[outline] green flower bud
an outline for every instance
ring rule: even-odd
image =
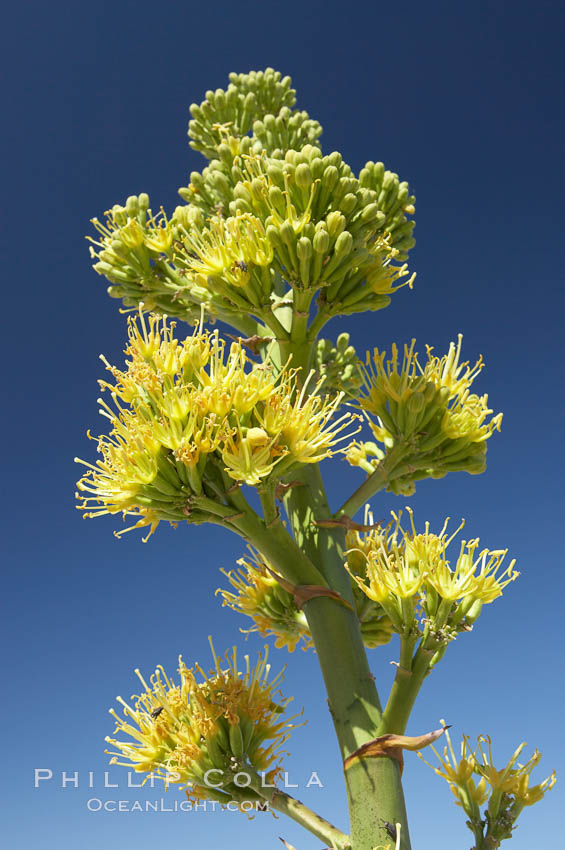
[[[284,221],[281,226],[279,230],[281,239],[286,245],[290,246],[294,244],[296,238],[294,229],[292,225],[289,221]]]
[[[230,215],[235,216],[238,211],[243,213],[252,211],[252,205],[247,201],[241,198],[237,199],[237,200],[230,202],[229,207]]]
[[[279,230],[274,225],[269,225],[266,229],[266,235],[273,248],[278,248],[282,243],[281,236]]]
[[[357,200],[356,196],[352,193],[347,193],[338,206],[340,209],[346,216],[351,214],[355,208],[357,204]]]
[[[343,161],[340,152],[335,151],[329,154],[327,158],[327,162],[331,165],[338,167],[342,164]]]
[[[301,163],[301,164],[297,166],[295,174],[295,182],[300,188],[304,190],[308,190],[312,184],[313,180],[310,168],[305,163]]]
[[[324,229],[317,229],[314,236],[313,241],[313,247],[315,252],[319,254],[326,254],[329,248],[330,238],[328,232]]]
[[[139,205],[137,196],[129,196],[126,201],[125,208],[129,216],[133,218],[138,214],[139,210]]]
[[[242,200],[251,206],[253,202],[253,198],[249,190],[242,183],[238,183],[235,187],[233,192],[235,200]]]
[[[244,750],[243,737],[239,723],[235,724],[230,724],[229,729],[229,739],[231,752],[237,757],[243,755]]]
[[[330,236],[335,239],[344,231],[346,224],[346,218],[340,211],[334,211],[327,216],[326,219],[327,229]]]
[[[272,182],[276,186],[280,189],[284,189],[284,173],[282,169],[278,165],[272,164],[267,168],[267,176]]]
[[[302,237],[297,244],[297,254],[300,260],[303,262],[310,260],[312,253],[312,245],[311,241],[307,238]]]
[[[347,231],[343,231],[339,236],[335,243],[334,250],[335,257],[341,260],[348,256],[351,252],[353,247],[353,236]]]
[[[337,184],[339,177],[339,171],[335,165],[328,165],[323,172],[322,181],[325,188],[333,189],[333,187]]]
[[[244,109],[249,112],[253,111],[256,105],[257,101],[256,95],[251,91],[246,97],[244,101]]]
[[[416,391],[417,392],[412,392],[407,401],[407,406],[409,413],[413,414],[417,414],[421,412],[424,408],[425,404],[425,397],[424,393]]]
[[[380,217],[384,220],[385,217],[383,213],[379,212],[377,203],[374,202],[364,207],[360,217],[363,222],[367,223],[376,220]]]
[[[233,156],[230,148],[228,144],[223,143],[219,145],[217,150],[219,161],[226,165],[231,167],[233,160]]]
[[[278,186],[274,185],[269,188],[268,192],[269,200],[272,205],[277,211],[281,216],[285,216],[286,202],[285,196],[281,190]]]

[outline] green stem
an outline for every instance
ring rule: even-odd
[[[319,310],[313,320],[308,332],[308,339],[311,343],[316,340],[320,332],[325,325],[332,318],[323,310]]]
[[[274,484],[267,483],[266,485],[258,487],[258,493],[263,511],[263,516],[265,524],[269,528],[278,523],[280,519],[274,496]]]
[[[409,639],[401,638],[401,659],[378,730],[378,735],[389,733],[404,734],[413,707],[424,680],[430,668],[430,663],[435,651],[420,646],[413,658],[412,653],[415,644]],[[406,652],[402,652],[402,645],[404,641]]]
[[[289,332],[284,336],[279,335],[279,346],[278,357],[280,367],[290,359],[290,367],[298,370],[297,375],[299,384],[303,384],[310,370],[313,346],[312,341],[307,341],[307,329],[309,308],[312,296],[309,292],[300,293],[295,290],[292,294],[292,305],[288,304],[282,307],[276,308],[276,312],[281,325],[289,328]]]
[[[357,511],[377,493],[384,488],[387,484],[395,467],[400,463],[405,454],[405,450],[403,446],[399,445],[389,451],[384,459],[378,465],[375,471],[365,481],[346,501],[336,513],[336,517],[344,515],[353,517]]]
[[[247,509],[243,516],[232,519],[231,522],[235,529],[263,555],[281,575],[295,586],[305,584],[323,585],[327,584],[322,573],[318,570],[289,534],[282,523],[278,522],[268,527],[248,505]]]
[[[285,792],[277,788],[257,784],[252,781],[251,785],[258,794],[266,800],[271,808],[291,818],[326,844],[344,850],[351,847],[349,836],[334,826],[309,808],[300,801],[292,797]]]
[[[357,617],[353,611],[327,597],[316,597],[306,603],[304,609],[315,645],[328,696],[328,703],[343,760],[376,736],[381,718],[381,707],[373,676],[370,671]],[[352,850],[369,850],[387,841],[384,821],[401,824],[401,850],[411,850],[398,762],[388,758],[356,759],[345,772],[345,777],[351,825]],[[285,496],[285,505],[298,543],[313,562],[319,565],[329,585],[348,601],[353,604],[350,578],[344,569],[345,532],[341,529],[322,528],[314,524],[315,519],[327,519],[331,516],[318,467],[309,465],[292,477],[302,481],[303,486],[290,489]]]
[[[289,339],[289,333],[271,309],[265,309],[261,315],[262,320],[278,339],[284,341]]]

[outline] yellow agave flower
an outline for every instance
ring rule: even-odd
[[[173,222],[169,221],[163,209],[155,216],[149,208],[149,197],[142,193],[139,197],[131,196],[127,201],[125,206],[116,205],[106,212],[104,223],[95,218],[91,221],[100,235],[98,240],[86,237],[91,244],[90,253],[92,258],[97,260],[94,267],[97,272],[118,283],[136,282],[151,273],[151,259],[158,259],[170,253],[174,237]]]
[[[448,547],[464,526],[464,519],[452,535],[447,536],[448,517],[438,535],[432,534],[426,521],[424,534],[418,534],[414,524],[413,511],[407,506],[411,524],[411,533],[404,536],[405,546],[405,558],[418,566],[418,570],[424,574],[426,590],[432,588],[443,601],[454,602],[463,598],[473,602],[490,603],[500,596],[505,587],[519,576],[519,572],[514,570],[515,558],[501,575],[497,575],[508,550],[493,550],[483,549],[477,555],[477,550],[480,542],[478,538],[461,542],[458,557],[453,567],[446,554]]]
[[[257,418],[268,435],[278,437],[279,443],[292,459],[300,463],[315,463],[332,455],[332,447],[342,441],[351,439],[352,433],[338,436],[353,420],[356,416],[346,413],[334,421],[333,418],[342,401],[344,393],[339,393],[336,397],[318,395],[324,380],[319,381],[312,391],[308,389],[314,374],[313,370],[306,379],[298,396],[294,396],[294,387],[292,381],[286,380],[281,383],[278,391],[273,394]],[[291,369],[291,376],[296,373]]]
[[[522,806],[531,805],[540,800],[546,791],[551,789],[556,781],[555,771],[540,784],[531,788],[529,786],[529,779],[532,771],[541,759],[541,754],[537,749],[525,764],[518,763],[518,758],[527,743],[522,742],[513,754],[504,768],[500,770],[494,766],[491,739],[489,735],[481,735],[478,739],[478,750],[482,759],[482,763],[478,761],[476,770],[486,781],[491,787],[493,792],[511,793]]]
[[[448,518],[438,535],[431,533],[429,523],[425,524],[425,533],[417,533],[412,510],[407,508],[410,519],[410,528],[406,531],[401,524],[401,516],[392,512],[393,523],[385,528],[380,527],[351,538],[350,550],[363,556],[366,563],[364,573],[357,569],[353,577],[366,596],[384,607],[387,612],[395,609],[405,618],[410,613],[401,601],[410,599],[421,605],[424,613],[439,629],[448,624],[458,627],[464,621],[470,626],[479,615],[482,605],[492,602],[501,595],[504,588],[520,574],[514,570],[514,559],[503,572],[499,572],[508,550],[478,550],[479,540],[462,541],[457,559],[453,566],[447,555],[448,547],[463,527],[463,521],[450,537],[447,533]]]
[[[400,266],[392,265],[393,261],[397,258],[399,251],[390,245],[390,234],[380,235],[369,245],[369,250],[375,261],[369,266],[366,272],[366,281],[370,291],[380,295],[390,295],[407,285],[411,290],[417,273],[409,274],[408,264],[404,263]],[[400,283],[396,282],[402,278],[407,278]]]
[[[282,698],[277,688],[283,674],[268,682],[270,666],[267,662],[267,648],[252,668],[246,655],[244,670],[238,670],[236,649],[223,659],[217,658],[210,640],[215,666],[207,675],[197,663],[190,670],[179,657],[178,684],[159,666],[147,684],[140,672],[136,672],[143,686],[142,694],[132,697],[132,705],[118,697],[124,716],[111,709],[116,725],[114,736],[105,738],[115,749],[107,751],[112,757],[111,763],[133,768],[137,772],[156,775],[166,782],[186,786],[188,796],[197,799],[209,797],[226,801],[244,798],[246,790],[233,781],[239,771],[266,772],[270,781],[279,773],[281,749],[295,727],[296,716],[286,719],[281,718],[290,700]],[[119,733],[127,735],[128,741],[114,737]]]
[[[378,465],[385,455],[384,451],[374,442],[363,442],[355,441],[348,445],[345,451],[345,456],[348,463],[352,466],[356,466],[361,468],[369,475],[373,473]]]
[[[214,218],[199,233],[195,231],[185,234],[184,241],[187,250],[178,257],[187,270],[206,279],[211,276],[223,278],[229,284],[237,288],[245,287],[250,281],[250,265],[268,268],[273,261],[273,249],[260,219],[248,213],[238,212],[235,216]]]
[[[311,211],[312,203],[319,181],[310,182],[306,204],[302,193],[298,204],[299,208],[292,202],[288,173],[283,173],[284,189],[276,185],[268,174],[269,167],[273,163],[263,154],[250,154],[242,157],[244,162],[246,178],[239,185],[252,207],[272,226],[280,230],[281,226],[289,223],[295,235],[300,234],[311,219]],[[278,161],[275,166],[279,166]]]
[[[352,541],[356,544],[351,550],[361,553],[365,559],[365,576],[353,575],[356,581],[368,598],[380,603],[387,602],[394,598],[405,599],[415,596],[421,587],[424,579],[424,573],[419,568],[419,563],[415,563],[413,558],[405,557],[405,548],[408,535],[400,525],[400,518],[393,513],[394,523],[384,527],[380,526],[363,533],[357,533]],[[368,514],[366,518],[372,519],[372,515]]]
[[[418,438],[415,446],[421,453],[434,452],[434,459],[429,462],[432,468],[439,463],[447,471],[451,468],[466,468],[461,462],[474,456],[467,446],[485,442],[495,430],[500,430],[502,414],[492,415],[487,395],[479,396],[470,392],[471,384],[483,368],[482,358],[472,367],[466,362],[460,363],[462,335],[458,335],[458,344],[451,343],[447,355],[440,358],[433,356],[431,347],[427,346],[427,362],[422,367],[415,349],[415,340],[405,347],[401,362],[397,345],[393,344],[391,357],[387,360],[387,352],[376,349],[367,358],[363,371],[365,393],[358,398],[359,406],[377,421],[369,419],[371,428],[377,440],[390,447],[398,440],[405,440],[413,434]],[[468,467],[470,472],[473,466],[472,462]]]
[[[93,464],[86,462],[88,471],[78,483],[80,507],[89,516],[121,512],[139,517],[141,525],[150,524],[153,530],[160,519],[174,523],[190,518],[192,497],[201,495],[210,456],[231,479],[255,486],[276,471],[281,475],[295,464],[313,463],[333,454],[333,447],[346,437],[339,435],[354,417],[350,413],[333,420],[340,398],[320,397],[318,384],[313,395],[295,394],[295,370],[286,368],[277,376],[268,366],[250,361],[242,344],[234,343],[228,348],[218,334],[196,326],[194,333],[182,342],[173,337],[174,323],[140,313],[139,319],[129,318],[126,369],[121,370],[104,361],[114,381],[100,381],[102,389],[110,392],[114,408],[101,401],[101,414],[110,421],[110,433],[96,438],[102,459]],[[193,521],[204,521],[194,514]]]
[[[545,793],[553,787],[556,781],[555,771],[540,784],[530,787],[529,781],[532,770],[539,763],[541,755],[537,749],[525,764],[519,764],[517,760],[526,744],[522,742],[503,769],[497,769],[494,765],[490,736],[479,735],[475,750],[471,749],[468,736],[463,735],[460,759],[456,757],[449,734],[446,730],[448,744],[441,755],[432,745],[441,767],[428,766],[448,782],[457,802],[475,822],[480,821],[478,807],[489,801],[488,810],[489,833],[502,829],[499,838],[510,837],[511,827],[524,807],[535,803],[542,799]],[[479,777],[478,783],[473,777]]]
[[[262,479],[268,477],[272,471],[277,461],[283,455],[280,451],[277,457],[273,449],[276,438],[271,439],[264,429],[252,427],[244,437],[240,430],[236,437],[229,435],[226,440],[222,452],[222,457],[229,475],[236,481],[242,481],[250,485],[258,485]]]
[[[274,635],[276,648],[286,647],[291,653],[302,640],[304,649],[312,645],[309,631],[305,616],[295,603],[290,593],[284,589],[269,571],[262,556],[252,550],[249,558],[242,558],[237,561],[240,569],[228,572],[222,570],[235,592],[222,589],[215,591],[222,596],[223,604],[235,611],[251,618],[255,625],[246,632],[256,631],[263,637]]]
[[[432,744],[432,748],[440,763],[440,767],[435,767],[425,760],[419,752],[418,757],[434,770],[437,775],[445,779],[454,795],[456,804],[462,808],[470,818],[477,818],[480,808],[488,799],[489,793],[485,779],[481,778],[477,781],[475,777],[477,764],[476,753],[470,748],[468,736],[463,736],[459,759],[455,754],[449,733],[446,729],[444,734],[448,742],[441,755]]]

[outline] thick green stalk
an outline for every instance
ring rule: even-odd
[[[270,808],[288,816],[325,843],[343,850],[350,848],[350,841],[349,836],[306,806],[300,801],[292,797],[280,789],[254,782],[252,777],[251,787],[269,804]]]
[[[323,310],[319,310],[315,316],[309,329],[308,338],[310,342],[314,342],[318,337],[320,332],[332,317],[329,314]]]
[[[362,745],[375,737],[381,720],[381,707],[373,676],[370,671],[357,617],[353,610],[327,597],[316,597],[305,603],[304,609],[315,645],[328,695],[328,702],[343,760],[351,755]],[[350,816],[352,850],[369,850],[387,841],[384,821],[401,824],[401,849],[411,850],[398,762],[387,758],[370,758],[355,761],[344,771]],[[329,585],[340,593],[345,600],[353,603],[350,579],[343,566],[345,542],[343,530],[322,528],[314,524],[315,519],[325,520],[331,517],[318,467],[309,466],[293,477],[300,480],[303,485],[289,490],[285,498],[285,505],[299,546],[324,574]]]
[[[295,291],[292,295],[292,303],[287,303],[273,311],[283,328],[289,328],[286,336],[279,335],[278,344],[278,350],[272,349],[270,353],[275,363],[280,367],[289,362],[290,367],[298,370],[297,374],[299,386],[304,383],[310,371],[313,347],[311,342],[307,341],[308,327],[308,312],[312,296],[310,292],[299,293]]]
[[[236,518],[231,519],[230,523],[238,533],[259,550],[265,557],[282,576],[294,585],[312,584],[317,585],[326,585],[323,574],[318,570],[289,534],[280,521],[268,527],[249,507],[246,512]]]

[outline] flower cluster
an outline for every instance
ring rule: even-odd
[[[286,647],[291,653],[302,640],[303,650],[313,646],[307,621],[303,612],[296,604],[291,593],[278,582],[264,557],[252,550],[250,558],[242,558],[237,562],[241,569],[224,573],[232,585],[233,591],[220,589],[216,592],[222,596],[223,604],[253,620],[254,626],[247,631],[256,631],[262,636],[274,636],[276,648]],[[359,619],[363,641],[367,647],[372,648],[388,643],[394,632],[392,623],[380,605],[368,599],[360,589],[356,581],[352,579],[352,586],[357,615]],[[348,552],[348,568],[358,579],[366,574],[364,557],[359,558],[357,551]],[[357,541],[356,533],[348,533],[348,542],[352,547]]]
[[[405,348],[401,364],[397,347],[393,345],[391,358],[387,360],[386,352],[375,349],[364,370],[364,393],[357,402],[366,414],[376,440],[385,447],[386,453],[354,443],[348,456],[350,464],[362,466],[370,474],[382,462],[387,465],[387,455],[395,459],[387,468],[388,487],[396,493],[412,494],[416,480],[426,477],[441,478],[450,471],[465,470],[472,474],[483,473],[486,463],[486,442],[501,425],[502,414],[491,415],[487,395],[479,396],[470,391],[472,383],[484,366],[481,357],[472,368],[467,362],[460,362],[462,335],[456,344],[452,343],[446,356],[434,357],[431,349],[427,346],[427,362],[422,366],[414,349],[415,341]]]
[[[198,232],[186,231],[182,236],[183,246],[176,256],[177,264],[193,281],[221,301],[247,312],[254,311],[260,314],[262,309],[270,303],[274,273],[270,267],[274,257],[272,244],[267,237],[262,222],[253,215],[239,213],[226,219],[220,216],[210,219],[209,223]]]
[[[408,185],[378,162],[368,162],[357,177],[336,151],[324,157],[317,142],[322,127],[305,112],[294,110],[295,95],[290,79],[270,70],[231,76],[227,90],[208,91],[201,105],[193,104],[189,133],[192,146],[211,160],[202,172],[191,172],[189,185],[178,190],[186,205],[177,207],[168,219],[163,212],[153,218],[147,195],[133,196],[108,212],[105,224],[92,220],[102,239],[92,242],[96,271],[110,280],[109,293],[131,307],[142,301],[153,311],[191,321],[201,304],[211,318],[221,319],[241,329],[242,317],[253,317],[275,330],[273,315],[281,301],[293,303],[298,312],[308,314],[311,300],[317,291],[322,323],[335,315],[383,309],[399,286],[412,284],[405,262],[413,243],[414,198]],[[306,300],[300,303],[295,294],[301,293]]]
[[[296,92],[291,87],[291,79],[288,75],[281,79],[281,74],[270,67],[264,71],[252,71],[247,74],[230,73],[229,78],[230,82],[226,90],[207,91],[205,100],[199,105],[193,103],[190,108],[192,119],[189,125],[190,146],[212,160],[217,158],[223,139],[223,132],[226,127],[237,140],[253,130],[252,139],[263,149],[271,151],[282,148],[293,147],[315,141],[323,130],[318,122],[310,119],[306,113],[292,109],[296,100]]]
[[[389,223],[386,212],[379,208],[377,191],[363,186],[337,152],[325,157],[317,146],[307,145],[300,150],[289,150],[278,159],[257,153],[240,157],[240,166],[232,168],[232,175],[239,177],[233,188],[233,201],[228,205],[231,216],[243,211],[261,219],[274,250],[274,267],[293,289],[300,291],[322,289],[322,303],[330,313],[350,313],[365,309],[379,309],[388,305],[391,293],[412,279],[396,284],[397,280],[407,276],[406,265],[391,265],[400,255],[394,236],[387,228]]]
[[[440,763],[439,767],[433,767],[435,773],[447,781],[457,804],[464,810],[469,819],[468,825],[480,842],[477,847],[498,847],[502,840],[511,838],[518,817],[524,808],[541,800],[546,792],[552,788],[556,781],[555,771],[541,783],[530,786],[530,776],[535,766],[539,763],[541,755],[537,749],[525,764],[518,763],[518,759],[526,744],[522,742],[503,769],[497,769],[494,765],[490,737],[481,735],[477,740],[477,747],[473,750],[470,745],[468,736],[463,736],[459,759],[455,754],[449,734],[446,730],[447,744],[442,755],[432,746]],[[479,809],[486,803],[486,808],[482,817]]]
[[[124,716],[111,709],[117,725],[114,734],[125,733],[130,739],[105,738],[113,747],[111,763],[129,767],[140,773],[154,774],[166,782],[187,787],[187,794],[194,799],[212,798],[226,803],[233,799],[240,800],[253,795],[245,782],[233,782],[239,772],[253,775],[264,772],[271,783],[279,771],[281,748],[295,727],[296,716],[286,719],[282,717],[290,700],[283,698],[277,688],[283,674],[268,682],[270,666],[267,662],[267,651],[252,668],[246,655],[244,672],[238,669],[236,650],[221,660],[216,655],[212,646],[215,666],[207,675],[198,664],[189,669],[179,658],[179,682],[169,678],[162,667],[158,667],[148,685],[137,669],[144,691],[133,698],[132,706],[118,696]]]
[[[514,570],[515,560],[502,570],[507,550],[479,549],[479,539],[462,540],[454,564],[448,557],[448,548],[464,523],[449,537],[447,533],[447,519],[439,534],[431,533],[427,522],[423,533],[417,533],[411,510],[407,508],[411,522],[409,531],[402,528],[399,516],[393,514],[394,522],[384,528],[378,527],[357,537],[352,552],[365,560],[364,576],[349,569],[359,587],[368,598],[379,605],[391,621],[396,632],[415,643],[419,638],[432,666],[441,658],[447,644],[461,632],[470,630],[480,614],[483,606],[492,602],[501,595],[504,588],[520,574]]]
[[[86,237],[91,242],[90,253],[97,273],[107,278],[110,283],[108,294],[114,298],[121,299],[125,307],[137,307],[140,302],[144,302],[144,308],[172,316],[179,316],[188,321],[199,319],[202,305],[211,317],[222,317],[222,304],[215,302],[208,290],[192,280],[189,287],[181,275],[174,267],[173,260],[176,244],[180,236],[205,223],[201,210],[195,207],[177,207],[169,219],[162,210],[155,216],[151,210],[149,196],[143,193],[138,196],[129,196],[124,205],[115,205],[105,213],[105,220],[91,219],[99,238]]]
[[[237,561],[239,570],[227,572],[222,570],[228,579],[234,591],[220,589],[216,592],[222,596],[223,605],[254,620],[254,626],[246,632],[257,631],[262,637],[275,636],[275,647],[279,648],[286,647],[291,653],[302,640],[304,650],[312,645],[308,625],[304,614],[295,603],[291,593],[282,586],[268,569],[263,557],[252,550],[249,558],[242,558]]]
[[[142,313],[139,321],[130,318],[127,368],[124,372],[106,363],[115,383],[100,381],[102,388],[110,390],[114,408],[101,400],[102,413],[111,423],[110,435],[96,438],[102,458],[96,464],[84,463],[90,469],[78,483],[80,506],[89,517],[122,512],[140,517],[138,525],[151,525],[152,531],[160,519],[171,522],[219,519],[227,512],[220,507],[226,491],[235,481],[255,486],[272,476],[279,476],[298,464],[314,463],[330,456],[342,430],[353,420],[349,413],[332,419],[342,398],[320,397],[314,387],[308,396],[306,383],[298,396],[294,391],[294,371],[285,369],[277,375],[265,365],[250,362],[242,344],[235,342],[228,348],[220,337],[199,327],[182,343],[173,336],[174,325],[150,315],[147,324]],[[211,509],[212,518],[203,513],[204,503]]]

